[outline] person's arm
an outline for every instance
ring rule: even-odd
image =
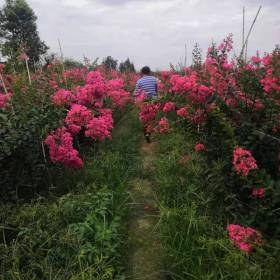
[[[156,79],[155,92],[158,93],[158,83],[160,82],[159,79]]]

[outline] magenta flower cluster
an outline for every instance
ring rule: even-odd
[[[255,159],[252,155],[251,152],[245,149],[238,147],[237,146],[234,150],[233,155],[233,162],[234,170],[240,175],[244,177],[246,177],[249,175],[250,171],[258,169],[258,167]]]
[[[262,244],[262,237],[261,233],[254,229],[250,227],[243,227],[239,225],[231,224],[230,223],[227,227],[228,234],[230,239],[233,243],[236,246],[241,250],[246,252],[250,252],[254,247],[259,246]]]

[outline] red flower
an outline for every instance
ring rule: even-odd
[[[175,103],[173,102],[169,102],[165,103],[165,104],[162,111],[166,113],[170,112],[171,111],[175,110]]]
[[[201,143],[195,145],[195,150],[196,152],[200,152],[204,150],[205,150],[205,148],[204,144],[199,144]]]
[[[242,176],[247,177],[251,170],[259,169],[258,168],[255,158],[252,155],[250,151],[244,149],[239,147],[237,147],[234,149],[233,156],[233,160],[234,170],[239,174]]]
[[[257,198],[263,198],[265,195],[265,190],[264,188],[260,188],[258,189],[254,188],[252,191],[252,197]]]
[[[235,246],[239,247],[239,249],[246,252],[250,252],[255,246],[260,246],[262,243],[262,237],[261,233],[254,229],[249,227],[243,227],[239,225],[238,225],[231,224],[227,226],[227,228],[230,240],[232,241]]]

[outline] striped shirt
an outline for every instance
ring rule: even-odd
[[[156,97],[157,95],[157,78],[153,77],[155,76],[150,76],[144,75],[142,78],[137,81],[135,90],[134,94],[137,95],[138,92],[143,91],[145,92],[147,97]]]

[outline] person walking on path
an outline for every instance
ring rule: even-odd
[[[150,68],[147,66],[146,66],[141,69],[141,71],[142,77],[137,81],[135,91],[135,95],[140,92],[144,92],[147,98],[156,98],[158,89],[157,86],[157,81],[158,81],[156,77],[152,76]]]
[[[144,93],[145,95],[145,99],[152,99],[152,100],[157,98],[158,88],[158,79],[152,75],[150,68],[146,66],[141,69],[141,73],[142,77],[137,81],[135,89],[134,94],[137,97],[139,94]],[[147,126],[144,125],[144,135],[146,139],[147,142],[150,143],[150,137],[151,133],[147,131]]]

